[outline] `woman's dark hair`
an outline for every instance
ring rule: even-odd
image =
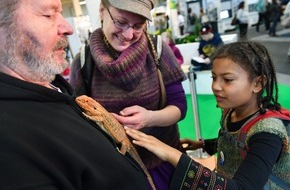
[[[245,4],[245,2],[243,1],[239,3],[238,8],[239,9],[244,8]]]
[[[261,76],[261,81],[262,89],[257,96],[257,101],[260,106],[260,112],[265,114],[265,109],[280,110],[281,106],[278,102],[278,90],[276,73],[274,64],[271,58],[267,49],[261,44],[257,42],[251,41],[247,41],[245,42],[237,42],[228,44],[221,46],[213,56],[213,60],[219,58],[229,58],[234,62],[238,64],[248,73],[249,77],[249,81],[253,80],[257,77]]]

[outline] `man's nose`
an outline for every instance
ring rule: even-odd
[[[66,19],[61,15],[61,21],[59,26],[58,31],[60,35],[72,35],[73,33],[73,29],[72,27]]]

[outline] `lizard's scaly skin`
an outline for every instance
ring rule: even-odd
[[[153,190],[156,190],[155,186],[151,177],[147,169],[141,159],[137,151],[129,139],[122,125],[101,105],[98,102],[91,98],[85,95],[83,95],[76,98],[76,103],[82,108],[84,116],[91,120],[95,122],[107,133],[113,138],[116,142],[121,144],[121,150],[120,148],[119,152],[124,155],[127,152],[136,160],[146,175],[149,182]]]

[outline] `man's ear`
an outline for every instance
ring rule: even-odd
[[[254,93],[257,93],[261,91],[262,89],[262,79],[263,81],[263,85],[265,86],[267,82],[266,76],[262,77],[263,76],[259,76],[255,78],[254,81],[254,87],[253,89]]]
[[[100,20],[102,21],[103,20],[103,16],[105,8],[106,7],[102,4],[104,3],[101,3],[99,8]]]

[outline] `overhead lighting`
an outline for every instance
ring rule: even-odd
[[[80,1],[79,4],[82,5],[86,4],[86,1]]]

